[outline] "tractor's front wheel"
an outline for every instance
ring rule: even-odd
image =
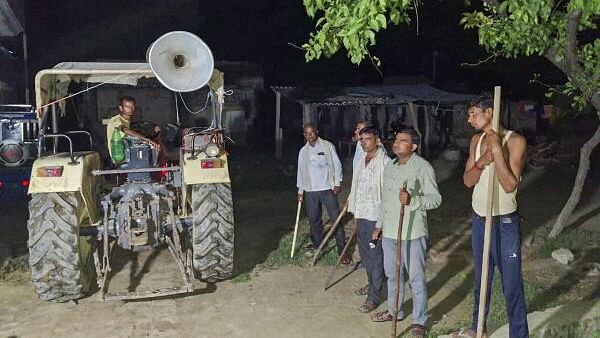
[[[230,183],[219,183],[217,184],[197,184],[192,187],[192,207],[193,229],[192,233],[193,265],[196,272],[202,280],[213,282],[225,279],[231,276],[233,269],[234,239],[234,227],[233,204]]]
[[[33,194],[29,203],[29,214],[28,227],[29,237],[28,242],[31,276],[36,292],[41,300],[61,302],[82,298],[94,289],[95,281],[95,272],[93,264],[92,247],[92,238],[79,236],[79,225],[85,218],[84,204],[80,194],[76,192],[66,192],[62,193],[45,193]]]

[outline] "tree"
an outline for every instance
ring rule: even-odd
[[[315,26],[318,32],[310,34],[309,42],[303,45],[307,61],[318,59],[322,56],[329,57],[338,51],[342,45],[345,48],[352,63],[359,64],[368,56],[377,67],[380,63],[379,59],[369,53],[368,47],[376,44],[376,33],[387,28],[389,24],[398,25],[402,23],[406,25],[410,20],[409,12],[417,6],[417,0],[304,0],[304,5],[309,16],[313,18],[319,13]]]
[[[598,28],[595,22],[600,18],[600,0],[484,0],[478,4],[481,8],[465,13],[460,23],[467,29],[478,29],[479,44],[492,54],[509,58],[538,55],[546,58],[567,76],[567,83],[549,90],[548,96],[561,92],[571,97],[574,109],[580,111],[590,103],[600,120],[600,38],[587,34]],[[367,56],[378,66],[380,61],[369,53],[368,48],[376,43],[375,33],[386,28],[389,23],[397,25],[410,22],[410,11],[417,11],[418,2],[407,0],[303,0],[309,17],[319,16],[315,27],[317,31],[311,34],[308,43],[304,44],[306,61],[317,59],[323,55],[329,57],[343,46],[348,52],[351,62],[358,64]],[[580,149],[579,165],[571,194],[560,213],[548,236],[555,237],[568,225],[568,220],[579,201],[590,166],[590,156],[593,150],[600,142],[600,124],[592,136]]]

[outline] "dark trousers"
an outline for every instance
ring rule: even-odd
[[[304,192],[304,197],[305,205],[310,226],[310,235],[312,243],[316,249],[320,245],[323,239],[322,207],[324,206],[331,221],[334,222],[337,218],[340,212],[337,196],[333,192],[333,190],[325,190],[319,191]],[[338,253],[342,253],[345,243],[344,226],[338,225],[335,235]]]
[[[515,212],[510,214],[493,217],[488,276],[487,295],[485,314],[486,320],[488,316],[494,270],[494,265],[498,268],[502,282],[502,287],[506,304],[509,323],[509,337],[514,338],[528,337],[528,325],[521,268],[520,231],[520,215]],[[477,331],[477,325],[482,262],[485,225],[485,218],[473,213],[472,220],[472,245],[475,274],[473,320],[471,330]]]
[[[368,280],[368,291],[367,300],[376,304],[380,304],[380,292],[382,287],[384,274],[383,263],[383,254],[381,241],[377,241],[377,246],[373,249],[369,248],[369,243],[372,237],[376,222],[360,218],[356,220],[356,227],[358,248],[362,262],[366,269]]]

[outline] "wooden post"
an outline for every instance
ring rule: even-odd
[[[282,156],[282,137],[283,135],[281,126],[280,128],[281,114],[281,92],[276,91],[276,108],[275,131],[275,135],[276,157],[277,160],[281,160]]]
[[[309,103],[302,103],[303,111],[303,125],[307,124],[308,123],[315,122],[313,118],[311,108],[311,104]]]
[[[431,154],[430,143],[429,143],[431,136],[431,122],[430,120],[431,116],[434,112],[431,111],[431,106],[424,106],[423,110],[424,114],[424,121],[425,121],[423,137],[422,138],[421,143],[425,148],[422,152],[428,159]]]
[[[492,162],[489,167],[488,193],[486,203],[486,214],[484,238],[484,244],[482,256],[483,259],[482,266],[478,314],[477,338],[481,338],[484,330],[485,308],[487,300],[487,290],[489,263],[492,222],[492,215],[494,191],[498,183],[495,171],[495,166]],[[499,129],[499,125],[501,108],[500,102],[501,94],[501,86],[496,86],[494,90],[494,102],[492,122],[492,129],[497,133]]]
[[[409,116],[410,116],[412,122],[412,126],[415,130],[421,139],[421,142],[423,142],[422,137],[423,139],[422,134],[420,130],[419,131],[418,120],[418,109],[419,108],[415,107],[414,103],[410,102],[408,105]],[[422,146],[417,148],[417,152],[420,156],[422,154],[422,150],[423,148]]]

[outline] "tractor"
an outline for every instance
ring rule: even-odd
[[[38,72],[35,78],[36,105],[40,129],[38,140],[38,157],[33,164],[29,188],[28,248],[32,282],[40,299],[56,302],[66,302],[84,297],[99,289],[99,299],[141,299],[193,292],[195,280],[214,282],[231,277],[233,268],[234,234],[233,205],[225,139],[221,122],[224,100],[223,73],[214,68],[210,49],[195,35],[185,32],[170,32],[153,42],[147,53],[148,63],[61,63],[53,68]],[[204,90],[211,103],[212,119],[210,126],[175,127],[178,136],[177,161],[161,166],[158,149],[133,137],[125,137],[125,159],[108,167],[103,166],[99,152],[94,149],[92,135],[86,130],[58,131],[56,114],[64,107],[65,100],[76,94],[67,94],[68,83],[84,83],[87,91],[104,84],[135,85],[141,79],[155,78],[167,89],[180,93]],[[108,293],[107,289],[115,247],[131,251],[168,249],[180,272],[182,283],[178,286],[144,292]],[[117,184],[106,190],[104,177],[116,177]],[[48,127],[48,119],[54,122]]]

